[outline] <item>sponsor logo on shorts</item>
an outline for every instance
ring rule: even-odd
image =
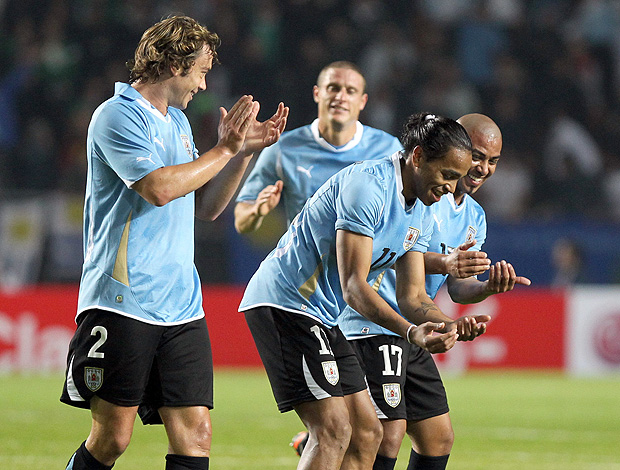
[[[102,385],[103,381],[103,368],[87,367],[85,369],[85,383],[88,388],[94,392],[100,389]]]
[[[393,408],[396,408],[400,404],[401,400],[401,391],[399,383],[390,383],[388,384],[383,384],[383,388],[384,396],[386,403]]]
[[[414,245],[419,237],[420,231],[419,229],[413,227],[409,227],[405,239],[403,243],[403,246],[406,251],[410,250]]]
[[[336,385],[339,380],[339,372],[338,367],[336,361],[326,361],[322,363],[323,370],[326,380],[332,385]]]

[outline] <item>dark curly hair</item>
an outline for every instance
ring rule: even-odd
[[[401,138],[401,142],[404,148],[404,153],[406,157],[419,145],[422,149],[427,160],[432,160],[441,158],[446,155],[451,148],[455,148],[472,151],[472,143],[466,131],[459,123],[452,119],[424,112],[410,115],[404,126]]]
[[[160,77],[168,72],[171,66],[181,69],[183,74],[187,73],[194,63],[206,44],[212,55],[214,63],[219,63],[216,51],[221,42],[219,36],[188,16],[172,16],[157,23],[145,31],[135,51],[134,58],[126,63],[130,71],[130,82],[144,81],[153,83],[158,81]]]

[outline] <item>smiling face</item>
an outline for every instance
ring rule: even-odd
[[[318,83],[313,90],[314,99],[318,106],[319,125],[334,128],[339,131],[356,123],[359,118],[360,113],[365,107],[368,97],[364,92],[365,82],[364,77],[354,70],[346,68],[329,68],[320,75]]]
[[[410,184],[404,179],[405,186],[403,192],[406,200],[410,201],[417,197],[427,206],[438,202],[442,196],[450,192],[454,193],[459,180],[466,175],[472,164],[472,155],[469,150],[453,147],[441,158],[427,160],[419,146],[414,149],[411,158],[407,159],[405,166],[413,165],[413,170]]]
[[[464,194],[473,194],[481,187],[484,182],[494,174],[499,161],[502,148],[502,137],[497,126],[493,123],[477,121],[479,122],[469,122],[465,121],[462,123],[467,131],[472,142],[472,165],[466,176],[459,181],[457,189],[457,196],[461,196]]]
[[[172,68],[172,76],[170,81],[168,105],[180,109],[185,109],[196,93],[201,90],[206,90],[207,86],[206,81],[206,74],[211,70],[213,62],[213,56],[206,45],[198,56],[193,66],[184,74],[182,69]]]

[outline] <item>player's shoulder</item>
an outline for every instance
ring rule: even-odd
[[[383,130],[376,128],[363,124],[364,137],[372,139],[379,140],[400,145],[399,139],[391,134]]]
[[[288,130],[286,130],[281,134],[280,138],[277,143],[281,145],[293,144],[298,142],[307,140],[312,137],[311,125],[305,125],[303,126]]]

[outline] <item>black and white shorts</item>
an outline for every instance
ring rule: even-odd
[[[270,381],[274,396],[281,412],[290,411],[298,404],[330,397],[339,397],[352,394],[366,389],[364,374],[353,350],[338,327],[329,328],[311,317],[285,311],[272,307],[256,307],[245,312],[245,317]]]
[[[366,338],[350,340],[364,371],[375,409],[380,419],[406,419],[410,421],[417,421],[444,414],[449,411],[445,390],[441,378],[431,354],[415,345],[410,345],[402,336],[380,335]]]
[[[67,362],[66,378],[61,398],[62,402],[82,408],[89,408],[91,398],[95,395],[111,403],[121,406],[139,406],[139,413],[144,424],[161,424],[161,419],[157,410],[163,406],[200,406],[213,407],[213,370],[211,348],[205,318],[183,324],[171,326],[153,325],[114,313],[96,309],[84,312],[79,316],[77,329],[70,344]]]

